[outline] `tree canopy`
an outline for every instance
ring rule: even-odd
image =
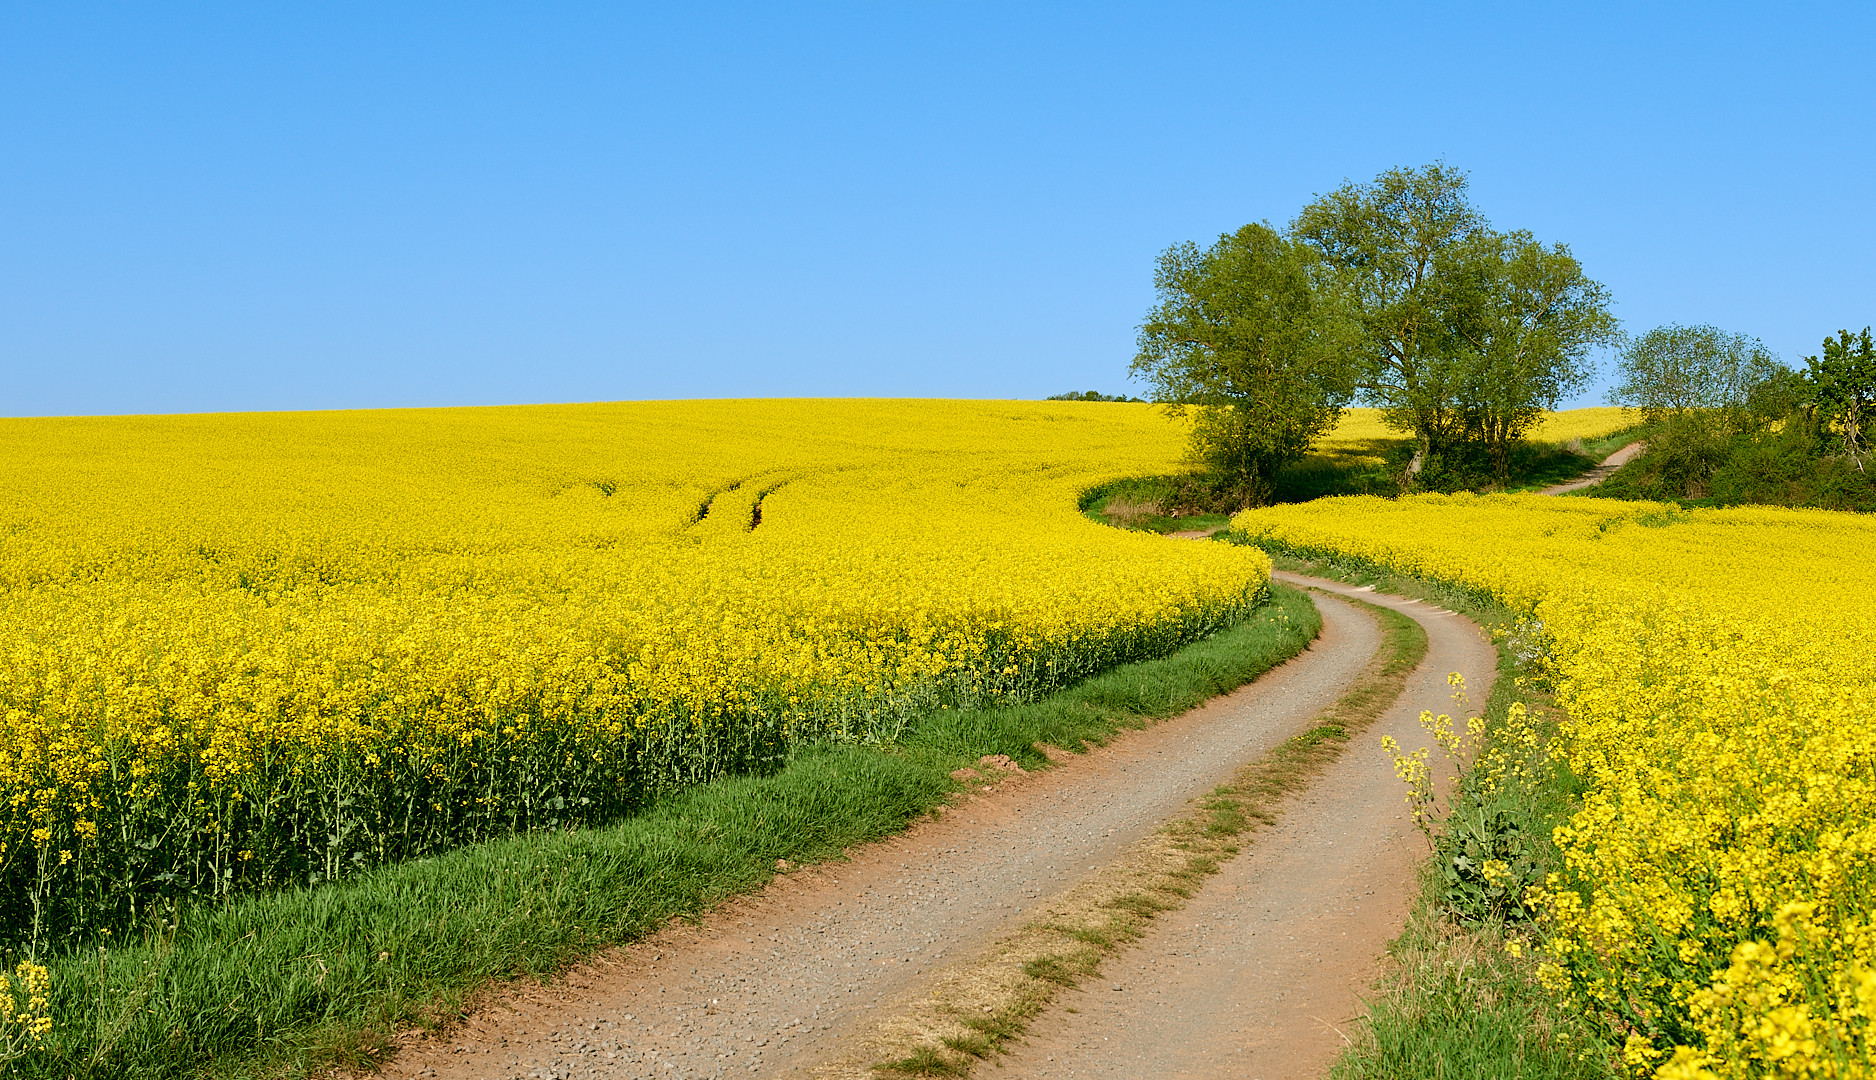
[[[1489,447],[1502,476],[1506,449],[1567,394],[1585,386],[1591,373],[1590,350],[1615,341],[1618,331],[1607,290],[1587,276],[1565,245],[1544,246],[1527,231],[1495,232],[1468,199],[1466,174],[1439,162],[1420,168],[1392,168],[1369,183],[1349,183],[1305,206],[1291,225],[1291,236],[1315,255],[1326,271],[1319,278],[1356,326],[1357,388],[1363,401],[1382,407],[1390,425],[1412,434],[1420,443],[1409,473],[1417,472],[1429,457],[1465,441]]]
[[[1627,342],[1617,355],[1617,371],[1621,381],[1609,396],[1612,403],[1641,409],[1651,420],[1674,416],[1695,409],[1736,409],[1745,407],[1750,389],[1766,382],[1783,366],[1758,339],[1706,325],[1665,324]]]
[[[1508,450],[1567,395],[1585,387],[1595,371],[1588,354],[1590,347],[1614,342],[1619,332],[1606,289],[1584,275],[1579,264],[1562,243],[1546,247],[1525,230],[1506,233],[1479,231],[1457,251],[1450,273],[1446,334],[1450,335],[1432,367],[1453,369],[1451,400],[1442,403],[1427,393],[1429,407],[1441,413],[1456,412],[1464,436],[1485,445],[1501,479],[1506,475]]]
[[[1454,289],[1454,254],[1486,228],[1466,196],[1466,174],[1437,163],[1421,169],[1392,168],[1367,184],[1348,183],[1308,204],[1291,224],[1291,233],[1330,269],[1327,279],[1360,328],[1356,343],[1359,385],[1364,398],[1384,408],[1391,423],[1420,437],[1423,452],[1462,435],[1463,427],[1450,407],[1455,373],[1440,362],[1450,341],[1448,313]]]
[[[1872,341],[1871,328],[1866,327],[1858,337],[1841,330],[1835,339],[1825,338],[1821,356],[1807,357],[1807,374],[1812,387],[1811,403],[1820,421],[1836,433],[1843,450],[1861,471],[1868,451],[1867,429],[1876,410],[1876,342]]]
[[[1158,301],[1141,327],[1132,371],[1150,384],[1155,398],[1176,413],[1194,410],[1193,454],[1219,473],[1232,500],[1249,506],[1267,500],[1275,470],[1305,454],[1313,441],[1334,425],[1353,388],[1345,319],[1312,278],[1316,263],[1309,253],[1266,224],[1250,224],[1202,249],[1192,243],[1176,244],[1161,254],[1154,278]]]
[[[1421,168],[1397,168],[1317,197],[1282,232],[1266,223],[1247,225],[1206,248],[1180,243],[1162,252],[1155,272],[1157,303],[1141,326],[1133,368],[1174,411],[1196,409],[1193,451],[1253,503],[1267,496],[1276,470],[1302,456],[1352,399],[1381,407],[1388,423],[1418,442],[1405,476],[1410,487],[1429,462],[1445,462],[1450,475],[1475,475],[1487,456],[1501,481],[1507,476],[1510,447],[1564,397],[1586,385],[1594,370],[1590,350],[1618,340],[1608,289],[1588,277],[1565,244],[1543,244],[1527,231],[1496,232],[1468,199],[1466,174],[1438,162]]]

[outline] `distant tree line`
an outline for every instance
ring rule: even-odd
[[[1565,244],[1543,244],[1528,231],[1495,231],[1468,199],[1465,173],[1439,164],[1390,170],[1368,183],[1350,183],[1311,202],[1284,228],[1252,223],[1204,248],[1187,241],[1164,250],[1154,273],[1157,302],[1141,325],[1131,372],[1151,385],[1154,400],[1193,419],[1192,454],[1208,471],[1217,504],[1243,507],[1268,501],[1276,471],[1301,458],[1351,402],[1378,406],[1389,424],[1411,438],[1414,450],[1402,468],[1402,487],[1437,486],[1439,476],[1485,470],[1504,480],[1514,445],[1565,396],[1584,388],[1594,371],[1590,352],[1620,339],[1606,288],[1588,277]]]
[[[1056,401],[1085,401],[1135,403],[1143,403],[1143,399],[1121,395],[1110,395],[1091,390],[1079,392],[1070,392],[1048,396],[1045,400]]]

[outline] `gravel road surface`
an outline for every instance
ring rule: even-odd
[[[851,862],[823,864],[780,877],[760,894],[725,904],[696,926],[674,926],[543,987],[521,990],[484,1008],[446,1039],[410,1035],[383,1071],[388,1076],[464,1080],[572,1080],[589,1077],[711,1077],[803,1074],[868,1025],[879,1009],[918,993],[932,968],[1016,930],[1039,899],[1065,890],[1250,760],[1308,725],[1360,672],[1380,643],[1375,622],[1347,604],[1323,600],[1324,633],[1305,653],[1231,694],[1040,773],[1016,776],[889,841],[855,850]],[[1403,895],[1411,871],[1391,886]],[[1312,874],[1292,872],[1290,879],[1301,886]]]
[[[995,1073],[1008,1078],[1232,1078],[1272,1080],[1323,1076],[1341,1048],[1388,943],[1403,927],[1417,867],[1427,854],[1426,843],[1411,824],[1404,791],[1379,743],[1389,733],[1409,749],[1431,743],[1417,721],[1422,708],[1459,717],[1446,676],[1462,671],[1473,703],[1484,705],[1496,668],[1496,653],[1485,634],[1471,621],[1431,606],[1298,575],[1279,574],[1279,579],[1358,597],[1409,614],[1426,627],[1430,649],[1396,704],[1322,776],[1181,909],[1162,916],[1137,948],[1109,962],[1100,981],[1064,995]]]

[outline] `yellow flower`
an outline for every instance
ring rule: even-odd
[[[1677,1049],[1669,1060],[1659,1067],[1654,1074],[1656,1080],[1722,1080],[1706,1067],[1713,1061],[1689,1048],[1683,1047]]]
[[[1360,559],[1489,594],[1520,617],[1502,641],[1554,688],[1567,717],[1555,754],[1585,788],[1575,815],[1554,833],[1563,866],[1530,895],[1545,911],[1548,959],[1538,969],[1539,982],[1591,1015],[1640,1015],[1660,1029],[1692,1032],[1696,1045],[1663,1048],[1636,1034],[1624,1044],[1625,1060],[1641,1076],[1668,1049],[1657,1076],[1875,1075],[1876,911],[1876,666],[1876,611],[1867,602],[1876,590],[1876,517],[1819,511],[1755,508],[1692,510],[1656,504],[1518,496],[1428,495],[1393,500],[1337,499],[1248,511],[1233,524],[1269,544]],[[1536,731],[1521,711],[1507,718],[1496,744],[1533,748]],[[1486,788],[1529,756],[1488,754],[1477,765]],[[1433,719],[1436,739],[1458,735]]]
[[[424,854],[483,837],[622,814],[656,788],[769,765],[798,740],[889,741],[925,710],[1031,697],[1121,662],[1161,654],[1241,618],[1266,595],[1270,562],[1257,550],[1107,529],[1078,511],[1082,494],[1112,479],[1177,469],[1185,433],[1150,406],[1075,402],[749,401],[0,422],[0,850],[0,886],[119,902],[73,915],[80,927],[107,925],[130,910],[116,874],[140,865],[148,888],[216,896],[235,889],[333,879],[372,861]]]
[[[51,1032],[52,1022],[49,1010],[51,986],[50,972],[45,966],[31,960],[22,960],[10,973],[0,970],[0,1065],[6,1064],[43,1045],[45,1036]]]

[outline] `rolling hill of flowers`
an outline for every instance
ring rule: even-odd
[[[1257,551],[1122,533],[1078,514],[1078,492],[1110,478],[1172,468],[1184,434],[1147,406],[1104,402],[805,401],[690,402],[322,413],[0,420],[0,922],[0,939],[103,932],[171,903],[281,884],[304,884],[502,834],[616,818],[667,787],[775,766],[798,740],[889,741],[921,711],[1028,697],[1121,662],[1163,653],[1238,619],[1266,593],[1269,561]]]

